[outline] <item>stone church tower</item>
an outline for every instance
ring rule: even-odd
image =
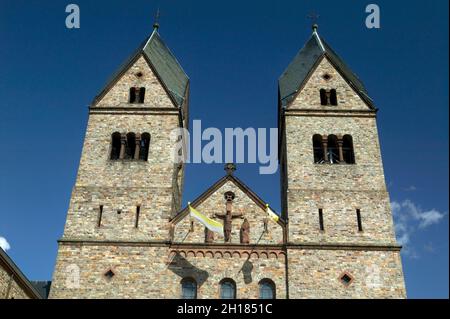
[[[310,39],[279,79],[279,151],[282,209],[279,219],[271,219],[267,210],[268,204],[238,178],[233,164],[226,164],[224,176],[193,200],[191,206],[206,216],[223,224],[224,234],[212,233],[190,215],[189,207],[180,206],[185,167],[173,162],[172,130],[188,127],[189,79],[176,59],[162,40],[156,25],[153,33],[114,75],[89,108],[89,118],[77,177],[70,202],[63,236],[59,241],[58,254],[49,298],[404,298],[405,292],[399,247],[396,243],[390,206],[384,176],[376,124],[376,108],[361,82],[318,34],[316,26]]]
[[[155,265],[162,255],[160,245],[143,248],[141,243],[162,243],[168,240],[169,228],[168,220],[180,209],[184,166],[174,164],[172,151],[171,130],[188,126],[189,79],[160,36],[156,25],[153,33],[112,77],[106,86],[89,107],[89,118],[77,178],[72,194],[63,236],[60,240],[57,261],[50,298],[63,297],[130,297],[142,295],[153,296],[151,285],[154,281],[152,274],[140,279],[146,290],[134,282],[145,262],[154,259]]]
[[[377,110],[362,83],[317,32],[317,25],[313,25],[313,35],[279,79],[279,118],[282,208],[283,216],[287,221],[287,249],[289,298],[363,298],[398,298],[405,297],[405,292],[400,255],[400,248],[396,243],[389,198],[386,188],[376,122]]]

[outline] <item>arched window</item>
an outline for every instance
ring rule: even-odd
[[[236,286],[235,282],[231,279],[223,279],[220,283],[220,298],[223,299],[235,299],[236,297]]]
[[[259,299],[275,299],[275,285],[272,280],[268,279],[262,279],[259,284]]]
[[[324,163],[324,151],[323,147],[322,136],[318,134],[317,134],[313,136],[313,147],[314,159],[314,163],[319,164]]]
[[[140,148],[140,160],[142,160],[147,161],[148,159],[149,150],[150,140],[150,134],[148,133],[143,133],[142,135],[141,133]]]
[[[116,132],[112,134],[111,148],[111,152],[110,159],[113,160],[117,160],[120,158],[121,140],[121,134],[118,132]]]
[[[139,90],[139,96],[138,103],[142,103],[140,104],[144,103],[145,97],[145,87],[141,87]]]
[[[329,135],[328,138],[328,145],[327,149],[328,155],[328,159],[331,164],[335,164],[339,163],[339,150],[337,141],[337,137],[334,135]]]
[[[136,135],[133,133],[128,133],[126,136],[126,149],[125,158],[128,159],[134,159],[134,156],[136,148]]]
[[[327,93],[325,89],[321,89],[320,92],[320,97],[321,105],[325,106],[329,104],[328,103]]]
[[[343,142],[342,146],[343,156],[344,162],[348,164],[355,164],[355,160],[354,153],[353,145],[352,136],[348,135],[344,135],[343,138]]]
[[[334,106],[337,106],[338,103],[337,98],[337,93],[335,89],[331,89],[333,90],[330,90],[330,104]]]
[[[137,88],[133,87],[131,89],[130,87],[129,99],[129,103],[136,103],[136,89]]]
[[[184,299],[196,299],[197,297],[197,284],[195,280],[191,278],[184,278],[181,282],[181,290],[182,295],[181,298]]]
[[[141,88],[136,87],[132,87],[131,89],[130,87],[129,102],[130,103],[136,103],[140,104],[144,103],[145,97],[145,87],[139,87]]]

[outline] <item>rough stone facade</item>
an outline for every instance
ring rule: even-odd
[[[191,204],[204,215],[224,223],[227,210],[231,215],[231,234],[228,242],[220,234],[208,237],[202,224],[190,217],[189,208],[180,206],[185,166],[173,164],[171,131],[188,124],[188,88],[182,105],[175,105],[162,78],[143,56],[138,56],[95,101],[91,108],[80,164],[68,211],[64,234],[60,241],[50,298],[180,298],[182,294],[182,280],[189,279],[196,281],[196,298],[220,298],[220,281],[227,278],[235,282],[236,298],[259,298],[261,282],[270,280],[276,298],[404,298],[405,293],[399,247],[396,243],[388,195],[385,183],[376,123],[376,111],[369,108],[342,74],[325,57],[317,64],[296,96],[281,114],[281,148],[280,157],[282,208],[281,218],[275,223],[266,212],[266,204],[230,171]],[[314,134],[350,134],[353,138],[356,164],[314,164],[312,138]],[[149,133],[151,137],[148,161],[128,160],[110,160],[113,132]],[[321,106],[319,92],[321,88],[337,90],[338,106]],[[138,105],[129,103],[128,95],[130,87],[146,87],[145,102]],[[319,229],[318,209],[323,211],[324,230]],[[356,209],[361,213],[362,230],[358,229]]]
[[[118,244],[114,245],[96,244],[81,244],[65,243],[60,245],[59,259],[65,261],[58,263],[53,281],[63,283],[67,280],[65,266],[69,264],[81,264],[79,288],[61,284],[56,289],[52,288],[50,298],[181,298],[181,279],[186,278],[195,278],[198,287],[197,294],[198,298],[219,298],[219,282],[225,278],[232,278],[236,283],[237,289],[237,298],[258,298],[258,284],[260,280],[269,277],[275,282],[277,296],[283,299],[286,293],[285,286],[285,258],[284,253],[269,256],[265,253],[252,252],[250,258],[247,251],[242,251],[241,247],[209,247],[205,249],[196,249],[191,247],[186,249],[175,246],[170,249],[165,246],[157,247],[141,244]],[[112,269],[116,275],[110,280],[103,275],[108,269]]]
[[[359,95],[328,60],[325,56],[310,75],[303,87],[286,109],[283,119],[285,131],[282,157],[282,182],[285,193],[284,208],[288,217],[288,236],[289,290],[291,298],[405,298],[405,291],[400,254],[395,237],[389,197],[386,188],[376,122],[376,111],[369,108]],[[314,134],[343,136],[347,134],[352,136],[355,159],[355,164],[318,164],[314,163],[313,138]],[[320,89],[337,89],[338,106],[321,105]],[[347,287],[340,279],[345,272],[354,279]],[[361,217],[362,231],[358,229],[357,208]],[[321,209],[324,229],[320,230],[319,209]]]
[[[2,267],[0,269],[0,299],[30,299],[29,295],[23,287],[21,287],[17,281]]]
[[[293,245],[288,248],[289,290],[289,297],[294,299],[307,298],[313,299],[330,298],[405,298],[405,291],[399,253],[385,248],[376,248],[372,249],[365,247],[334,247],[318,246],[305,249]],[[349,285],[341,283],[341,276],[347,273],[352,277],[352,281]]]
[[[0,247],[0,299],[41,299],[42,297],[33,285],[25,276],[21,271],[4,251]]]

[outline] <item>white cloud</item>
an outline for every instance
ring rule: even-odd
[[[439,223],[441,219],[446,215],[434,209],[424,211],[419,207],[409,200],[404,200],[401,204],[397,204],[397,207],[400,213],[406,214],[407,215],[402,217],[405,219],[409,218],[419,222],[419,228],[425,228],[431,225]],[[398,208],[398,205],[400,205],[400,208]]]
[[[405,188],[403,188],[404,191],[409,192],[413,192],[417,190],[417,187],[413,185],[411,185]]]
[[[401,202],[392,201],[391,206],[394,218],[396,236],[399,244],[404,246],[404,253],[414,258],[418,258],[418,255],[413,247],[410,247],[411,236],[418,230],[422,230],[432,225],[437,224],[443,219],[446,214],[433,209],[424,211],[421,207],[412,202],[412,201],[408,199]]]
[[[410,238],[408,233],[407,232],[403,232],[400,237],[397,238],[398,244],[402,245],[403,246],[407,245],[409,242]],[[396,230],[397,232],[397,229]]]
[[[438,211],[436,209],[424,210],[419,206],[412,202],[412,201],[408,199],[401,202],[394,201],[391,203],[392,213],[394,217],[395,227],[395,231],[398,243],[404,247],[403,252],[411,258],[418,258],[419,256],[414,248],[410,246],[411,238],[416,231],[422,231],[426,228],[441,222],[446,214]]]
[[[433,224],[435,224],[439,223],[441,219],[446,215],[434,209],[432,209],[432,210],[424,212],[422,214],[420,217],[421,221],[419,227],[424,228]]]
[[[5,238],[0,236],[0,247],[5,251],[9,250],[11,248],[9,243],[8,242]]]

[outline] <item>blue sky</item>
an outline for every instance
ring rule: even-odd
[[[81,8],[81,29],[70,30],[65,27],[67,1],[2,1],[0,5],[0,56],[3,65],[0,74],[0,133],[3,141],[0,154],[0,245],[3,237],[10,245],[8,253],[30,279],[51,279],[57,251],[56,241],[62,234],[71,192],[75,179],[87,120],[87,107],[112,73],[152,30],[153,17],[157,7],[161,8],[160,33],[191,79],[191,119],[202,119],[203,127],[276,127],[277,109],[277,79],[311,34],[309,12],[319,13],[319,32],[363,81],[379,109],[378,122],[386,179],[393,205],[399,238],[405,245],[402,255],[408,295],[412,298],[448,297],[448,263],[449,257],[448,210],[448,1],[261,1],[244,3],[240,1],[73,1]],[[239,165],[237,175],[275,208],[280,209],[279,175],[258,175],[258,165]],[[187,168],[184,202],[193,199],[224,174],[222,165],[191,164]],[[381,29],[370,30],[365,27],[365,6],[370,3],[379,4],[381,11]]]

